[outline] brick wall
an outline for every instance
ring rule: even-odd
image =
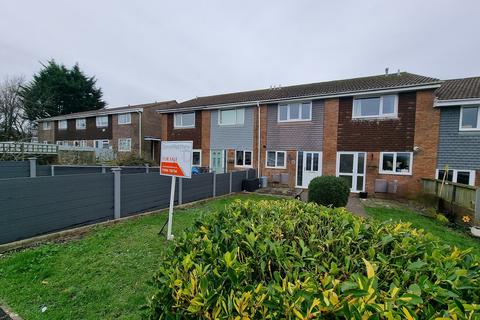
[[[119,115],[117,114],[112,115],[110,119],[112,123],[112,140],[111,144],[113,148],[117,153],[119,157],[127,156],[132,153],[139,155],[139,113],[131,113],[131,124],[118,124],[118,119]],[[119,152],[118,149],[118,138],[131,138],[131,152]]]
[[[175,129],[173,121],[174,121],[174,114],[172,113],[167,114],[167,139],[165,140],[172,141],[193,141],[193,149],[202,149],[202,111],[195,111],[195,128]]]
[[[338,116],[339,118],[339,98],[333,99],[327,99],[325,102],[324,125],[323,159],[322,168],[322,175],[336,175],[336,164],[337,142]]]
[[[55,138],[54,131],[55,133],[54,126],[54,122],[50,122],[51,126],[49,130],[44,130],[43,127],[43,122],[39,122],[38,125],[37,133],[38,141],[39,143],[43,143],[43,141],[48,141],[48,143],[55,143]]]
[[[209,167],[210,165],[210,129],[211,127],[210,122],[211,112],[209,111],[205,111],[205,110],[201,112],[201,120],[202,124],[201,129],[201,133],[202,139],[201,139],[202,161],[202,166],[205,167]]]

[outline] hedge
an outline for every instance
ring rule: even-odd
[[[353,216],[342,208],[333,209],[291,200],[278,201],[242,202],[236,201],[221,211],[212,213],[196,223],[194,227],[179,237],[163,259],[154,279],[155,292],[149,302],[147,318],[154,319],[307,319],[320,317],[330,319],[338,318],[361,319],[433,319],[438,318],[477,319],[480,315],[480,258],[464,251],[442,244],[420,230],[412,229],[409,224],[382,223]]]

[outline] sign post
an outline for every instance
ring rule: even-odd
[[[169,212],[167,223],[167,240],[172,240],[173,238],[172,230],[173,216],[173,210],[175,194],[176,177],[187,178],[191,178],[193,142],[191,141],[161,141],[160,173],[161,175],[170,176],[172,177],[170,197]],[[165,226],[165,224],[162,228],[161,233]]]

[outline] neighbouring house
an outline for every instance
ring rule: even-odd
[[[441,86],[442,80],[404,72],[400,73],[266,89],[201,97],[186,101],[173,108],[159,110],[168,125],[162,135],[164,140],[193,140],[196,151],[194,162],[219,172],[235,170],[250,167],[257,169],[259,175],[266,176],[272,181],[286,182],[290,187],[306,188],[313,177],[324,175],[335,175],[343,178],[350,184],[352,192],[393,193],[403,196],[413,196],[420,191],[420,178],[434,178],[437,159],[438,134],[440,114],[438,110],[433,108],[435,90]]]
[[[448,172],[446,176],[446,180],[458,183],[467,184],[474,186],[480,186],[480,77],[446,80],[436,94],[435,108],[440,111],[440,123],[438,153],[437,170],[436,174],[438,179],[443,179],[445,172],[446,166],[448,166]]]
[[[109,151],[114,155],[118,157],[128,156],[132,153],[154,161],[159,161],[161,127],[159,125],[160,119],[156,109],[167,108],[177,105],[176,101],[167,101],[113,108],[105,108],[98,110],[76,113],[38,120],[38,141],[42,143],[55,143],[59,145],[64,145],[82,147],[93,147],[99,155]]]

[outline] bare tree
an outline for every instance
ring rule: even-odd
[[[23,103],[20,94],[21,89],[25,82],[24,77],[20,76],[7,77],[0,83],[0,141],[20,140],[24,139],[28,136],[29,124],[25,117],[24,112]]]

